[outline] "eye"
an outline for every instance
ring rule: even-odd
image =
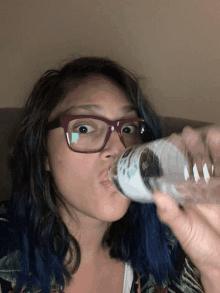
[[[122,130],[126,130],[124,132],[129,134],[137,132],[138,127],[134,125],[127,125],[123,127]]]
[[[85,124],[83,125],[79,125],[81,126],[76,127],[77,131],[81,132],[79,133],[85,133],[83,134],[87,133],[87,129],[91,130],[94,129],[92,126]]]

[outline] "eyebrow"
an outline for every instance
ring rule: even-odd
[[[72,110],[79,110],[83,109],[81,110],[91,111],[95,110],[102,111],[104,108],[98,105],[94,104],[88,104],[86,105],[80,105],[72,106],[65,111],[64,114],[65,114],[71,111]],[[121,108],[121,109],[123,113],[124,114],[132,112],[137,112],[137,108],[133,105],[128,105]]]

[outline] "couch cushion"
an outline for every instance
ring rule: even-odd
[[[159,117],[161,118],[162,126],[164,127],[165,133],[166,136],[170,136],[173,133],[178,133],[182,132],[183,128],[188,125],[194,128],[198,128],[213,124],[213,123],[198,121],[187,119],[178,118],[170,117]]]

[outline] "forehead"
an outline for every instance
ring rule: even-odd
[[[57,106],[51,114],[49,120],[53,120],[52,119],[67,111],[67,109],[71,107],[74,108],[74,106],[87,104],[96,104],[100,106],[104,109],[111,109],[114,111],[124,107],[132,104],[131,100],[126,96],[125,92],[112,82],[108,79],[102,76],[94,76],[90,77],[82,82],[76,87],[72,87],[67,95],[60,105]]]
[[[94,76],[85,80],[79,84],[77,88],[70,89],[70,90],[65,99],[64,104],[76,103],[83,102],[93,102],[97,100],[98,102],[102,102],[103,100],[107,101],[112,98],[113,99],[117,99],[119,102],[124,103],[129,102],[129,100],[123,90],[121,89],[114,83],[108,79],[104,77],[100,76]]]

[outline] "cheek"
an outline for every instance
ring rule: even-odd
[[[56,173],[56,169],[57,170],[65,164],[65,158],[67,155],[67,150],[65,145],[65,141],[59,141],[54,135],[50,135],[48,138],[47,142],[48,158],[48,162],[49,168],[52,174]]]
[[[70,188],[84,185],[86,181],[88,183],[94,181],[95,171],[94,173],[95,167],[95,158],[89,158],[89,155],[85,154],[76,153],[70,150],[67,145],[65,141],[58,140],[50,136],[48,139],[48,159],[49,163],[50,171],[57,185],[64,187],[65,184],[67,189],[69,185]]]

